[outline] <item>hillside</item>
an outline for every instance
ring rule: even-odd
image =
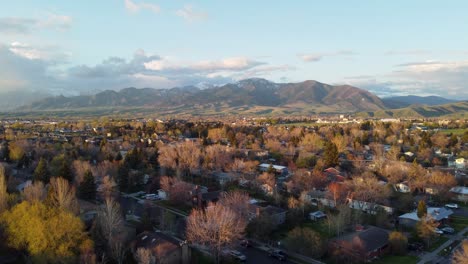
[[[441,117],[468,118],[468,101],[463,101],[461,102],[451,103],[442,105],[428,106],[417,106],[419,105],[404,108],[396,109],[381,110],[372,112],[364,112],[358,113],[358,116],[364,117],[385,118],[428,118]]]
[[[399,96],[395,97],[383,98],[382,100],[387,108],[393,109],[404,108],[415,104],[420,105],[427,105],[431,106],[438,105],[453,103],[458,102],[455,100],[447,99],[442,97],[436,96],[428,96],[422,97],[424,96],[407,95],[409,96]]]
[[[118,92],[109,90],[90,96],[84,96],[66,97],[62,96],[52,97],[40,100],[18,110],[19,111],[70,110],[77,110],[87,108],[127,108],[138,107],[149,108],[161,112],[176,108],[183,112],[184,110],[192,112],[197,110],[221,113],[224,111],[236,113],[257,111],[252,109],[263,109],[259,112],[272,112],[279,111],[305,113],[348,113],[360,111],[375,111],[384,109],[384,103],[376,96],[365,90],[346,85],[340,86],[335,86],[313,81],[307,81],[299,83],[276,83],[263,79],[254,78],[206,89],[200,89],[191,86],[182,88],[162,89],[155,89],[147,88],[143,89],[127,88]]]

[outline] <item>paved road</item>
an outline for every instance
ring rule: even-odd
[[[463,240],[464,236],[463,237],[464,233],[468,231],[468,227],[465,227],[465,228],[456,234],[454,235],[447,241],[435,250],[433,252],[429,252],[421,256],[421,258],[418,264],[433,263],[450,263],[450,261],[446,262],[448,259],[440,256],[437,254],[445,248],[449,246],[453,241],[458,240]]]
[[[280,261],[274,258],[268,256],[266,252],[260,250],[253,247],[251,247],[244,249],[240,250],[247,258],[247,263],[260,263],[258,264],[266,263],[277,264],[284,263],[293,264],[293,262],[287,261]]]

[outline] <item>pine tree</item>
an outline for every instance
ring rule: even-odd
[[[331,142],[326,142],[325,145],[323,160],[326,167],[332,167],[338,165],[338,159],[339,155],[338,150],[335,144]]]
[[[41,181],[45,184],[47,184],[49,182],[50,178],[50,174],[47,167],[47,163],[46,163],[45,159],[41,158],[34,172],[34,181]]]
[[[71,182],[73,181],[73,175],[69,164],[65,158],[62,162],[58,172],[59,173],[57,176],[61,177]]]
[[[80,185],[78,189],[80,198],[87,200],[95,200],[96,198],[96,186],[94,177],[91,171],[89,171],[89,170],[85,172],[83,181]]]
[[[126,162],[125,162],[119,167],[118,172],[118,182],[120,191],[127,191],[129,187],[129,178],[128,180],[129,174],[129,168]]]
[[[420,200],[418,204],[417,211],[417,215],[420,219],[425,215],[427,214],[427,208],[426,204],[424,200]]]

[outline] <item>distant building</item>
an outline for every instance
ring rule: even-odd
[[[461,202],[465,202],[465,204],[468,200],[468,187],[462,186],[457,186],[450,189],[451,194],[452,193],[455,194],[454,200],[455,199]]]
[[[287,210],[284,209],[279,207],[269,205],[265,207],[263,207],[257,204],[250,204],[249,207],[249,219],[252,220],[262,215],[262,214],[265,215],[271,219],[276,226],[285,223]]]
[[[270,164],[264,163],[258,166],[260,171],[265,172],[270,171],[268,170],[272,169],[278,174],[282,175],[286,175],[290,172],[288,172],[288,168],[284,166]]]

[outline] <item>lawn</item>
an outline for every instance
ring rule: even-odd
[[[441,236],[436,240],[435,240],[427,250],[427,251],[431,252],[435,250],[449,239],[448,237]]]
[[[373,264],[400,264],[398,263],[405,264],[410,264],[417,263],[419,259],[418,257],[414,256],[401,256],[387,255],[378,260],[374,261]]]
[[[455,230],[457,232],[461,231],[463,229],[468,226],[468,218],[459,216],[453,216],[449,219],[451,219],[450,226],[452,226]]]
[[[322,238],[330,238],[334,237],[334,234],[329,232],[329,228],[326,221],[320,221],[316,222],[307,222],[302,224],[301,226],[304,227],[309,228],[319,233]]]

